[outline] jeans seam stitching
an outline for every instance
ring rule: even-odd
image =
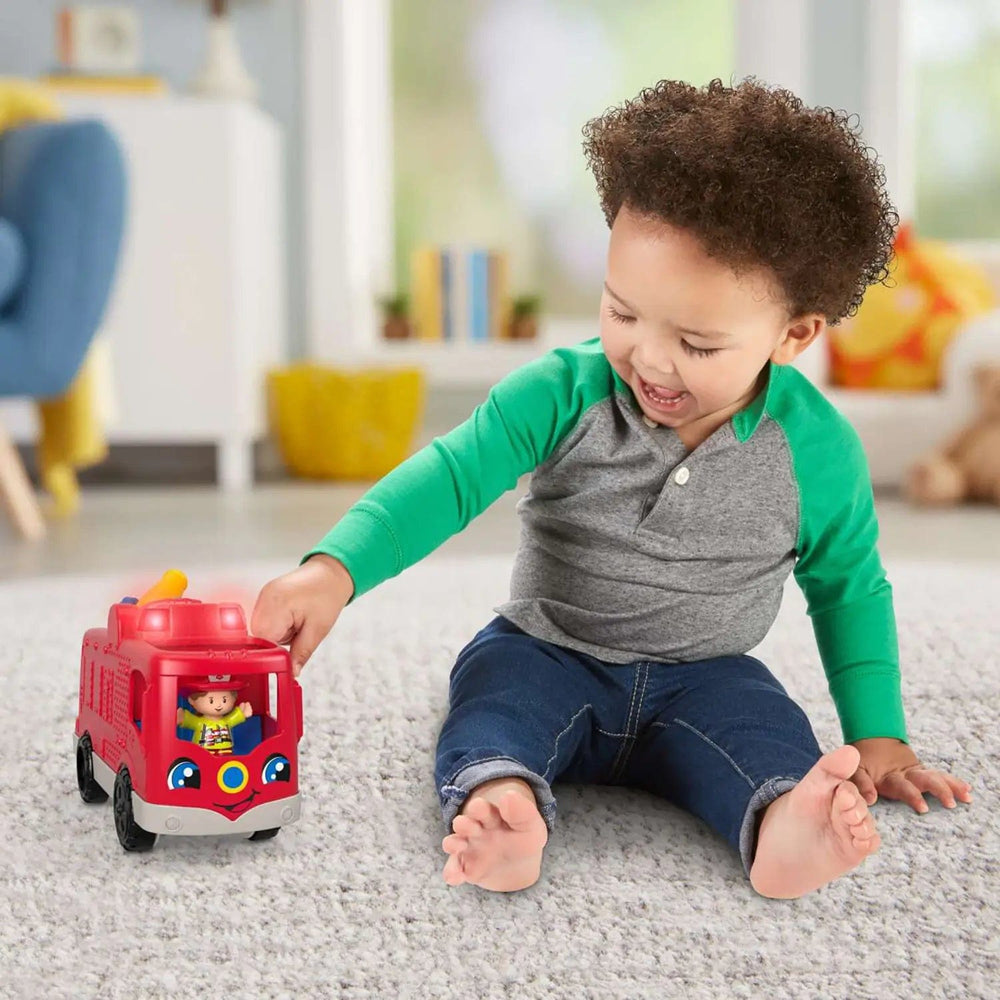
[[[626,732],[621,746],[611,769],[611,780],[615,780],[620,775],[624,765],[624,761],[627,757],[626,748],[630,747],[629,740],[634,740],[636,732],[631,732],[632,726],[633,707],[636,703],[636,694],[639,688],[639,672],[637,671],[626,721]],[[644,662],[640,664],[639,670],[645,667],[647,671],[643,678],[643,694],[648,676],[648,665]],[[636,730],[639,713],[637,709],[636,714]]]
[[[588,709],[593,709],[592,703],[588,703],[578,710],[574,715],[569,722],[564,728],[556,737],[553,752],[546,764],[542,777],[544,780],[549,781],[548,774],[550,766],[557,755],[559,741],[564,734],[571,729],[577,718]]]
[[[614,780],[617,771],[618,763],[621,757],[625,743],[630,734],[629,733],[632,710],[638,685],[638,672],[633,685],[633,690],[631,694],[629,708],[627,713],[624,738],[622,744],[619,748],[611,767],[610,776],[611,780]]]
[[[636,692],[638,688],[638,672],[637,672],[632,691],[626,719],[625,732],[622,744],[619,748],[611,768],[610,778],[614,781],[618,768],[618,764],[627,741],[630,735],[632,708],[634,704]]]
[[[724,756],[737,773],[746,781],[751,788],[757,790],[755,784],[726,751],[707,736],[683,720],[675,718],[671,721],[688,729],[694,733]],[[665,728],[669,724],[660,722],[656,722],[652,725]]]
[[[619,774],[623,774],[636,744],[643,701],[646,688],[648,681],[650,663],[643,663],[644,672],[643,682],[636,709],[635,724],[631,742],[627,744],[627,749],[621,762],[619,770]]]

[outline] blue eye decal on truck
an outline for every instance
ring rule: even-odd
[[[265,785],[271,783],[278,781],[290,782],[290,763],[287,757],[281,754],[273,754],[265,761],[262,771],[262,779]]]
[[[200,788],[200,769],[196,763],[187,758],[179,758],[173,762],[168,770],[167,779],[168,787],[172,790],[183,788]]]

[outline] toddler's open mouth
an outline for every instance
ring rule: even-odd
[[[651,385],[640,377],[640,388],[645,401],[650,407],[661,412],[668,413],[677,411],[690,394],[686,391],[672,391]]]

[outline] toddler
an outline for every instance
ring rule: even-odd
[[[297,673],[351,601],[426,556],[531,471],[530,491],[517,504],[523,528],[507,601],[459,654],[449,679],[449,711],[437,741],[435,781],[446,829],[444,881],[510,892],[535,883],[555,817],[554,781],[627,785],[648,790],[699,816],[735,848],[754,891],[771,898],[797,898],[852,870],[880,846],[870,809],[879,793],[926,813],[925,791],[949,806],[972,799],[968,783],[920,764],[905,732],[892,595],[876,546],[878,530],[865,455],[851,425],[791,363],[827,327],[856,312],[868,284],[886,279],[897,215],[886,196],[884,171],[838,111],[806,108],[793,94],[749,78],[731,88],[716,79],[702,88],[667,79],[584,126],[585,154],[595,177],[610,237],[597,338],[550,351],[499,381],[466,421],[412,456],[371,488],[292,571],[266,584],[256,600],[251,630],[289,646]],[[803,590],[845,743],[824,754],[803,711],[761,661],[748,655],[773,625],[790,571]]]

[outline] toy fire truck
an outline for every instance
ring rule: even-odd
[[[181,597],[188,581],[173,569],[141,598],[127,597],[110,607],[107,627],[88,630],[83,639],[80,672],[79,707],[74,736],[78,784],[82,800],[92,804],[112,797],[115,828],[124,850],[151,850],[159,834],[182,835],[246,834],[250,840],[266,840],[300,816],[297,746],[302,734],[302,694],[285,647],[250,635],[239,603],[206,603]]]

